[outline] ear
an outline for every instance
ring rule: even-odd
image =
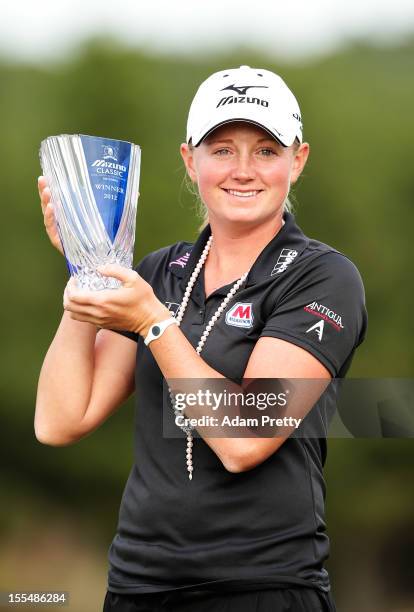
[[[197,175],[195,169],[193,149],[190,149],[189,145],[183,142],[180,147],[180,152],[186,167],[187,172],[190,178],[193,182],[197,182]]]
[[[294,154],[292,165],[291,177],[290,180],[291,184],[295,183],[302,172],[304,168],[308,158],[310,152],[310,148],[309,143],[304,142],[300,146]]]

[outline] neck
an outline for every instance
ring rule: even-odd
[[[208,266],[213,269],[219,274],[227,275],[232,273],[241,274],[246,271],[248,271],[261,252],[269,242],[273,239],[283,226],[284,222],[280,215],[271,223],[253,228],[241,230],[230,228],[224,228],[212,222],[210,224],[213,237],[213,243],[207,261]]]

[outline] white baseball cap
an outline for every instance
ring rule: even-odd
[[[215,129],[224,124],[235,121],[242,121],[251,123],[264,129],[284,146],[291,146],[296,138],[302,143],[302,125],[300,109],[296,98],[281,77],[268,70],[252,68],[248,66],[240,66],[240,68],[225,70],[214,73],[201,84],[192,102],[189,113],[187,125],[187,144],[190,140],[194,146],[198,146],[205,137]]]

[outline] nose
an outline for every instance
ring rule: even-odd
[[[234,166],[232,169],[231,178],[238,181],[243,182],[247,182],[254,179],[256,175],[253,161],[247,153],[242,155],[238,155],[235,159]]]

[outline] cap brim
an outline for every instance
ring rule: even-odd
[[[256,126],[266,131],[269,135],[283,146],[287,147],[291,145],[285,143],[278,134],[273,131],[259,122],[251,119],[241,118],[229,118],[213,125],[213,126],[207,128],[205,132],[197,139],[197,142],[192,141],[193,146],[197,146],[210,134],[215,130],[220,127],[226,124],[234,122],[242,122],[251,124]]]

